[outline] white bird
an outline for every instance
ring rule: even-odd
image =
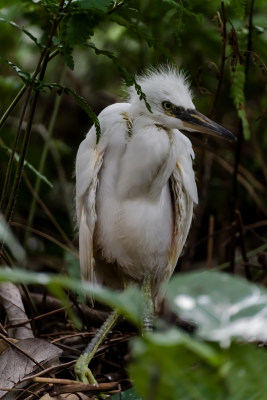
[[[133,88],[129,91],[129,102],[113,104],[102,111],[99,115],[101,137],[97,144],[95,126],[91,129],[79,147],[76,164],[76,200],[77,222],[79,230],[79,247],[81,274],[83,279],[117,289],[122,288],[130,281],[136,282],[143,286],[148,302],[148,315],[154,305],[155,310],[159,309],[164,294],[161,289],[161,284],[168,281],[173,272],[183,248],[191,225],[194,204],[198,203],[198,198],[192,162],[194,154],[190,140],[179,130],[198,131],[220,136],[231,141],[235,140],[234,136],[228,131],[195,110],[188,82],[184,74],[171,67],[162,67],[156,70],[150,70],[137,81],[145,95],[151,111]],[[149,329],[152,319],[145,315],[144,329]]]

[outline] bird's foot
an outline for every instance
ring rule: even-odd
[[[92,372],[88,366],[89,361],[88,360],[88,355],[87,353],[83,353],[77,360],[74,368],[76,380],[81,382],[83,383],[97,385],[99,384],[93,375]]]
[[[74,367],[76,380],[83,383],[87,384],[91,384],[97,386],[98,386],[98,383],[88,365],[88,358],[89,354],[85,353],[78,358]],[[103,400],[111,398],[109,397],[111,396],[101,393],[99,393],[97,397],[97,398]]]

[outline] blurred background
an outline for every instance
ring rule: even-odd
[[[105,107],[126,97],[125,87],[134,82],[133,76],[140,73],[150,66],[173,63],[184,70],[190,77],[196,108],[238,136],[238,145],[233,145],[197,134],[190,134],[196,155],[195,168],[200,200],[186,248],[176,270],[186,271],[200,268],[217,268],[244,275],[250,280],[267,283],[267,164],[266,160],[267,144],[267,102],[266,89],[267,67],[267,11],[265,1],[214,1],[188,0],[98,1],[83,0],[63,1],[13,0],[8,2],[0,1],[0,116],[0,170],[1,210],[27,253],[27,269],[67,273],[74,276],[79,276],[74,216],[74,166],[77,149],[92,124],[92,109],[96,115]],[[1,250],[2,264],[11,264],[15,261],[5,248]],[[40,80],[34,85],[29,93],[32,77]],[[82,97],[91,107],[81,107]],[[24,161],[24,168],[18,171],[18,165]],[[47,53],[41,60],[45,48]]]

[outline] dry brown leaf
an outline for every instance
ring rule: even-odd
[[[11,347],[10,346],[7,342],[2,339],[0,339],[0,356],[7,348]],[[19,341],[16,339],[15,339],[10,338],[9,341],[10,342],[15,344]]]
[[[3,306],[6,312],[9,323],[14,325],[22,323],[28,320],[21,297],[18,287],[12,283],[7,282],[0,284],[0,302]],[[29,323],[25,323],[25,325],[12,328],[8,329],[9,336],[18,339],[22,339],[33,338],[34,336]]]
[[[0,355],[0,387],[10,389],[16,387],[23,387],[26,383],[24,382],[17,385],[21,379],[31,374],[40,370],[37,364],[35,363],[26,356],[13,347],[9,347]],[[35,338],[31,339],[27,339],[16,342],[16,346],[18,347],[26,353],[38,363],[46,367],[53,365],[58,363],[58,357],[62,350],[46,341],[42,339]],[[14,398],[14,393],[0,390],[0,399],[10,400]]]

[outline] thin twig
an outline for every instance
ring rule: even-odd
[[[61,384],[65,385],[67,384],[69,385],[73,384],[77,384],[77,381],[68,379],[49,378],[44,377],[33,377],[32,380],[34,382],[44,383],[53,384]]]
[[[242,122],[243,121],[239,120],[238,133],[238,141],[236,147],[234,168],[233,183],[233,199],[232,214],[231,218],[233,222],[232,225],[233,229],[232,234],[232,242],[231,257],[230,270],[234,272],[235,264],[235,258],[236,240],[237,230],[239,225],[234,221],[236,218],[236,212],[238,208],[237,202],[239,197],[238,194],[238,173],[241,156],[241,153],[244,141],[244,136]],[[254,0],[251,0],[250,6],[249,17],[249,27],[248,36],[247,49],[245,69],[245,79],[244,94],[247,90],[248,79],[248,75],[250,62],[250,55],[252,48],[252,40],[253,20]]]
[[[55,218],[46,205],[41,199],[38,194],[34,189],[31,184],[28,178],[26,173],[23,173],[23,177],[28,188],[38,204],[41,206],[45,213],[51,221],[62,237],[66,242],[71,249],[75,250],[75,248],[73,244],[64,231],[60,226]],[[26,231],[29,231],[30,225],[26,225]]]
[[[222,0],[221,5],[221,10],[222,18],[220,19],[221,27],[221,36],[222,42],[221,55],[221,59],[219,72],[219,76],[218,83],[216,91],[214,98],[212,107],[211,111],[211,115],[213,115],[215,111],[215,108],[217,104],[221,90],[223,79],[225,66],[226,54],[226,41],[227,43],[226,37],[227,39],[226,25],[227,19],[226,19],[224,3]]]
[[[61,100],[61,96],[56,96],[54,106],[50,121],[48,127],[46,140],[44,144],[40,160],[38,170],[40,174],[43,174],[45,164],[47,157],[49,146],[54,129],[55,124],[58,113]],[[37,175],[34,187],[34,195],[31,202],[27,223],[27,227],[32,227],[36,209],[36,202],[39,197],[39,193],[41,184],[41,180],[40,175]],[[63,236],[66,241],[66,236],[62,229],[59,226],[51,214],[49,213],[52,218],[53,222],[60,231]],[[25,233],[24,244],[26,247],[29,237],[29,230],[27,229]],[[62,84],[64,80],[65,74],[66,69],[64,67],[61,75],[60,84]]]
[[[212,268],[213,250],[213,241],[214,235],[213,237],[214,229],[214,215],[210,215],[209,224],[209,237],[207,245],[207,269],[211,269]]]
[[[33,228],[28,227],[29,230],[33,233],[42,237],[54,243],[66,251],[71,254],[76,258],[79,259],[78,252],[76,252],[65,245],[56,239],[49,235],[43,232],[37,230]],[[19,227],[24,229],[28,228],[25,225],[12,221],[14,222],[10,222],[10,225],[13,226]]]
[[[58,394],[69,393],[82,392],[95,393],[104,392],[116,389],[118,388],[118,382],[116,382],[98,383],[98,385],[90,384],[86,384],[79,382],[77,382],[70,385],[64,385],[60,386],[52,391],[51,394],[53,396]]]
[[[8,107],[2,116],[0,120],[0,130],[4,124],[11,113],[22,97],[25,92],[26,88],[26,85],[24,85],[17,94],[10,105]]]
[[[245,232],[241,215],[242,214],[238,211],[236,211],[236,215],[238,230],[240,234],[240,243],[241,251],[244,263],[245,263],[245,268],[246,278],[250,281],[252,277],[251,276],[250,270],[248,265],[248,261],[249,261],[246,253],[245,242]]]
[[[64,363],[58,365],[52,366],[41,371],[33,375],[25,377],[20,380],[20,382],[28,381],[35,378],[50,372],[56,369],[59,369],[71,366],[74,364],[75,364],[76,360],[74,360]]]
[[[62,311],[66,310],[66,307],[62,307],[59,309],[50,311],[50,312],[40,315],[33,317],[30,319],[28,319],[20,323],[13,324],[9,324],[5,325],[5,328],[8,329],[17,327],[25,325],[27,323],[31,323],[31,322],[43,319],[47,317],[55,314]]]

